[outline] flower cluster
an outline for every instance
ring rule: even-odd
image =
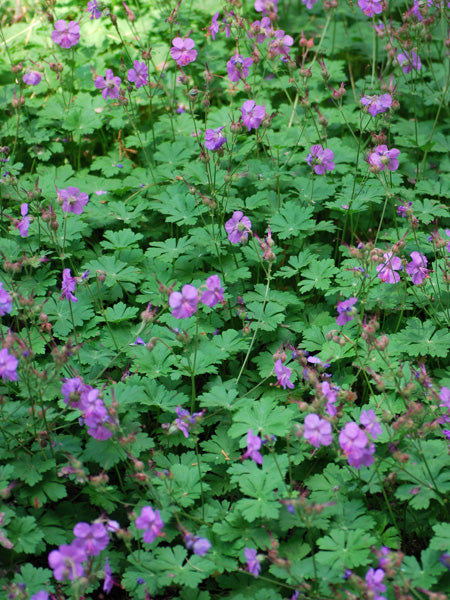
[[[386,112],[390,108],[392,104],[392,96],[387,93],[380,96],[370,96],[366,95],[361,98],[361,102],[367,109],[370,115],[374,117],[379,114]]]
[[[169,434],[179,431],[183,434],[185,438],[188,438],[191,428],[205,415],[205,410],[191,414],[187,409],[182,409],[179,405],[175,410],[177,417],[173,423],[167,423],[163,425],[163,428],[167,430]]]
[[[110,438],[113,434],[112,428],[116,425],[105,406],[102,399],[99,397],[100,393],[98,389],[93,388],[89,385],[84,383],[80,377],[68,379],[63,383],[61,391],[64,396],[64,402],[72,408],[78,409],[82,414],[82,420],[88,428],[88,434],[95,439],[102,441]]]
[[[381,426],[376,420],[375,412],[372,409],[367,411],[362,411],[360,421],[363,429],[355,422],[350,422],[346,424],[339,434],[339,442],[340,446],[347,458],[349,465],[359,469],[363,466],[370,466],[374,461],[375,446],[368,436],[368,434],[375,440],[382,432]]]
[[[169,297],[169,305],[172,309],[172,314],[176,319],[187,318],[195,314],[199,300],[199,290],[191,284],[187,284],[182,287],[182,292],[172,292]],[[207,278],[205,285],[206,288],[201,295],[200,300],[206,306],[212,307],[223,301],[224,295],[224,290],[221,286],[219,275],[214,275]]]

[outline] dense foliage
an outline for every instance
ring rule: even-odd
[[[179,0],[91,0],[82,6],[72,0],[4,0],[0,9],[1,223],[0,256],[0,585],[2,598],[25,600],[101,599],[364,600],[444,600],[450,588],[450,281],[449,38],[449,7],[445,0]]]

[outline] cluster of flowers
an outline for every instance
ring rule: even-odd
[[[172,309],[172,315],[178,319],[187,318],[196,313],[199,300],[199,290],[191,284],[187,284],[182,287],[182,292],[172,292],[169,297],[169,304]],[[204,290],[200,297],[200,301],[207,306],[212,307],[223,301],[224,295],[224,290],[221,286],[219,275],[213,275],[208,277],[205,284],[206,290]]]
[[[113,434],[112,429],[116,424],[106,408],[101,398],[99,397],[100,391],[83,382],[81,378],[77,377],[65,380],[61,390],[64,397],[64,402],[72,408],[78,409],[82,414],[82,421],[88,428],[88,434],[96,440],[103,441],[110,438]]]
[[[398,272],[402,270],[402,262],[399,257],[393,256],[393,252],[383,253],[383,263],[377,266],[378,277],[381,281],[392,284],[396,283],[400,281],[400,276]],[[407,274],[411,276],[413,284],[420,285],[428,275],[431,270],[426,268],[428,262],[426,256],[416,251],[415,251],[410,254],[412,260],[406,265],[405,270]]]
[[[188,438],[190,431],[195,424],[204,416],[205,410],[191,414],[187,409],[184,409],[179,406],[175,410],[177,417],[173,423],[169,423],[163,424],[163,428],[166,429],[169,434],[179,431],[183,434],[185,438]]]
[[[0,376],[3,381],[18,381],[17,367],[19,362],[15,355],[9,353],[7,348],[0,349]],[[0,316],[3,316],[12,312],[12,298],[8,291],[3,288],[2,282],[0,282]]]
[[[70,545],[66,544],[59,546],[58,550],[51,551],[48,558],[49,564],[53,571],[53,575],[57,581],[73,580],[85,575],[85,568],[84,563],[90,561],[92,557],[98,556],[109,545],[109,537],[108,532],[114,532],[119,530],[119,524],[115,521],[107,521],[106,526],[100,521],[96,521],[90,525],[84,522],[77,523],[73,530],[75,538]],[[109,594],[114,584],[110,565],[106,557],[104,569],[104,579],[103,590]]]

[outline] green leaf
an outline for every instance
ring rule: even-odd
[[[298,285],[300,292],[306,292],[312,289],[327,290],[331,285],[331,279],[335,274],[339,272],[338,268],[334,266],[334,259],[326,259],[324,260],[317,260],[310,262],[309,267],[301,272],[302,280]]]
[[[402,563],[402,573],[406,580],[410,580],[413,587],[422,587],[429,589],[436,583],[440,575],[446,571],[446,567],[440,563],[439,559],[442,552],[429,548],[421,552],[421,558],[420,562],[413,556],[405,556]]]
[[[430,543],[430,549],[437,550],[446,552],[450,552],[450,523],[440,523],[432,526],[432,528],[435,534]]]
[[[433,322],[429,320],[422,322],[418,317],[410,317],[407,327],[398,333],[390,336],[390,340],[389,349],[390,353],[399,355],[405,353],[409,356],[427,356],[445,358],[450,348],[450,329],[444,328],[437,330]]]
[[[38,528],[35,517],[30,516],[26,516],[24,517],[17,517],[12,520],[7,529],[9,539],[13,544],[13,550],[18,553],[23,552],[27,554],[33,554],[36,550],[43,537],[43,532]]]
[[[368,564],[369,558],[371,552],[370,548],[376,541],[375,537],[360,529],[344,531],[340,529],[332,529],[329,534],[317,540],[317,544],[320,550],[317,554],[317,561],[322,564],[330,565],[333,569],[337,564],[342,571],[346,569]]]
[[[259,401],[255,401],[246,405],[233,416],[233,423],[229,430],[229,435],[234,438],[246,435],[251,428],[254,434],[284,436],[289,432],[292,426],[292,421],[298,412],[295,407],[291,406],[286,407],[277,406],[271,398],[264,397]]]
[[[278,238],[282,240],[299,236],[301,232],[307,231],[314,228],[315,222],[312,218],[313,210],[311,207],[302,207],[297,203],[289,200],[285,205],[271,220],[271,231],[276,234]]]
[[[135,318],[138,311],[137,307],[128,306],[122,302],[119,302],[112,307],[108,307],[104,312],[105,318],[108,322],[113,323],[121,322],[126,321],[131,321]]]

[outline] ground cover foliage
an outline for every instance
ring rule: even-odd
[[[448,126],[449,50],[449,8],[446,1],[201,0],[57,1],[5,0],[1,9],[0,113],[1,117],[0,362],[0,582],[2,598],[44,600],[115,598],[200,600],[359,599],[445,599],[450,586],[450,454],[450,250]]]

